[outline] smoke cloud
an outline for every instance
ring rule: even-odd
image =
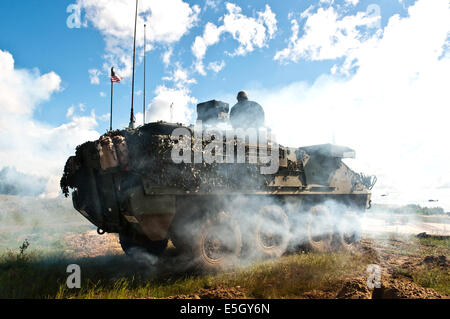
[[[13,56],[9,52],[0,50],[0,68],[4,77],[0,84],[0,150],[0,169],[7,167],[14,167],[18,172],[16,177],[21,177],[20,173],[36,176],[39,180],[46,179],[45,194],[53,196],[60,194],[58,183],[67,157],[72,154],[76,146],[87,140],[92,140],[98,138],[99,134],[95,129],[97,125],[96,116],[94,112],[87,116],[80,116],[68,113],[69,121],[59,126],[54,127],[38,121],[33,118],[33,112],[38,105],[50,99],[51,95],[61,90],[60,84],[61,80],[59,76],[53,72],[41,75],[38,70],[15,69]],[[42,190],[42,183],[33,178],[27,178],[23,176],[15,185],[23,190]],[[2,183],[8,183],[10,174],[5,174],[2,179]]]
[[[338,49],[345,62],[351,60],[352,64],[337,64],[328,75],[322,75],[312,83],[300,82],[268,89],[259,87],[247,88],[251,98],[261,103],[265,110],[267,125],[273,129],[282,145],[299,146],[334,142],[356,149],[356,160],[347,160],[349,166],[357,171],[378,175],[378,182],[374,190],[374,199],[378,202],[405,204],[409,202],[424,205],[430,199],[439,200],[438,204],[450,211],[450,170],[448,164],[450,160],[450,150],[447,146],[449,109],[448,78],[450,67],[449,35],[450,31],[450,9],[445,1],[418,1],[409,7],[407,16],[393,15],[384,28],[364,36],[350,32],[336,43],[339,47],[328,46],[324,49],[316,42],[310,50],[302,51],[305,59],[327,60],[332,55],[308,56],[308,52],[332,51]],[[309,20],[319,19],[324,10],[320,10],[316,13],[308,12]],[[343,67],[348,74],[335,71]],[[309,29],[309,35],[321,30]],[[350,37],[357,36],[358,42]]]

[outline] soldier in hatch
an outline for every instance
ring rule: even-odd
[[[263,108],[257,103],[253,101],[249,101],[247,93],[244,91],[240,91],[237,96],[238,103],[233,106],[230,113],[230,121],[234,129],[235,128],[259,128],[264,126],[265,117]]]

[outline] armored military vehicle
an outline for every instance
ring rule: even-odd
[[[154,122],[136,128],[110,131],[95,141],[89,141],[77,147],[76,154],[68,159],[61,182],[62,191],[68,197],[71,188],[74,208],[97,227],[100,235],[106,232],[119,234],[122,247],[126,253],[131,253],[137,248],[156,255],[162,254],[171,239],[174,246],[188,256],[196,266],[206,269],[221,269],[249,257],[275,257],[301,245],[316,250],[327,250],[339,247],[350,248],[358,237],[358,215],[370,206],[370,190],[377,179],[353,172],[342,160],[356,155],[352,149],[329,144],[295,148],[278,145],[269,136],[263,145],[248,136],[226,135],[229,107],[227,103],[213,100],[198,105],[197,112],[204,125],[201,129],[176,123]],[[261,173],[269,165],[262,155],[278,160],[276,169],[268,173]],[[208,151],[215,160],[211,162],[205,160]],[[217,146],[223,146],[223,153]]]

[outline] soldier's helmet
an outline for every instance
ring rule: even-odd
[[[237,98],[238,102],[246,100],[248,100],[248,94],[244,91],[240,91],[237,96]]]

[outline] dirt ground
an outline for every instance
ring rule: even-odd
[[[65,237],[64,244],[66,248],[65,253],[81,258],[102,256],[107,255],[117,255],[124,254],[119,242],[118,234],[111,234],[107,233],[100,236],[95,229],[81,234],[71,234]]]
[[[386,241],[379,241],[371,239],[363,239],[358,248],[363,253],[367,253],[372,254],[376,257],[377,263],[381,268],[381,288],[369,289],[367,283],[367,275],[359,277],[343,280],[342,287],[333,298],[360,299],[395,299],[399,298],[416,299],[439,299],[444,298],[448,299],[450,296],[439,293],[432,289],[419,286],[408,276],[399,274],[399,269],[412,271],[426,263],[436,263],[448,269],[449,263],[447,256],[427,256],[424,258],[413,253],[403,255],[399,253],[403,247],[412,244],[399,239],[390,239]],[[415,248],[420,249],[420,247]]]
[[[369,289],[367,283],[367,273],[352,274],[347,278],[342,278],[339,284],[328,290],[312,290],[299,295],[298,298],[305,299],[331,299],[336,298],[351,299],[412,298],[429,299],[444,298],[449,299],[450,295],[446,295],[429,288],[425,288],[418,285],[407,274],[426,264],[434,264],[449,270],[450,262],[447,255],[438,255],[422,256],[426,247],[415,247],[411,249],[409,241],[403,239],[391,238],[381,240],[365,238],[355,248],[356,253],[374,257],[377,265],[381,266],[381,288]],[[92,257],[108,255],[119,255],[123,254],[117,235],[113,234],[106,234],[100,237],[94,230],[81,234],[72,234],[66,237],[65,243],[67,248],[66,252],[78,257]],[[244,289],[239,286],[231,287],[220,286],[203,289],[193,294],[172,296],[171,299],[228,299],[249,298]]]

